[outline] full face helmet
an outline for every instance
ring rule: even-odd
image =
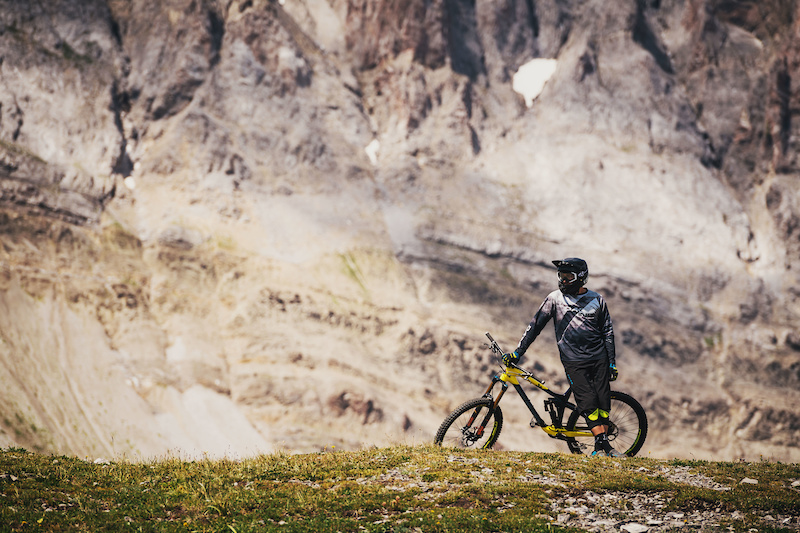
[[[562,293],[570,295],[575,295],[586,282],[588,278],[588,265],[583,259],[577,258],[567,258],[562,260],[556,260],[552,261],[558,270],[558,286]]]

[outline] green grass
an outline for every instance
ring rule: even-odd
[[[252,531],[329,532],[345,531],[406,532],[484,531],[488,532],[577,531],[558,527],[549,504],[555,499],[591,493],[620,492],[633,499],[640,494],[663,494],[669,510],[688,511],[709,506],[742,513],[742,518],[719,525],[720,529],[767,531],[761,519],[766,513],[797,516],[800,511],[800,493],[789,485],[800,477],[799,465],[775,463],[723,463],[642,459],[609,460],[559,454],[483,451],[456,452],[433,447],[399,447],[294,455],[280,453],[241,460],[207,460],[187,461],[170,458],[145,463],[119,462],[96,464],[73,457],[38,454],[15,448],[0,451],[0,531],[167,531],[248,532]],[[658,473],[665,470],[686,469],[731,488],[724,492],[675,482]],[[554,484],[532,482],[532,476],[552,480]],[[758,479],[758,484],[740,484],[744,477]]]
[[[365,295],[369,295],[369,292],[366,286],[364,277],[360,269],[357,264],[356,259],[352,252],[349,252],[344,254],[339,254],[345,273],[359,285]]]
[[[0,139],[0,148],[18,156],[28,157],[39,163],[46,164],[46,161],[23,146],[12,142]]]

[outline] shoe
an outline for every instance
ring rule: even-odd
[[[626,457],[625,454],[619,452],[612,447],[608,451],[604,450],[594,450],[590,455],[593,457],[597,456],[598,457],[606,457],[619,458]]]

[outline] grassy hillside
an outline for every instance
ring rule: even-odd
[[[742,531],[798,531],[800,510],[800,465],[775,463],[720,463],[639,458],[616,460],[554,454],[482,451],[455,452],[433,447],[392,447],[350,452],[325,451],[306,455],[273,454],[239,461],[221,460],[185,461],[173,458],[148,463],[96,462],[70,457],[34,454],[18,448],[0,451],[0,531],[212,531],[216,532],[281,531],[425,531],[544,531],[597,528],[618,531],[627,524],[638,523],[653,531],[679,527],[699,531],[725,530]]]

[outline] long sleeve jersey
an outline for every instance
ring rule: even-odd
[[[615,364],[615,345],[611,318],[605,301],[601,295],[591,290],[579,295],[571,296],[556,290],[548,295],[533,318],[520,341],[516,350],[521,358],[551,318],[554,322],[556,341],[562,361],[581,361],[601,359],[607,356],[610,364]]]

